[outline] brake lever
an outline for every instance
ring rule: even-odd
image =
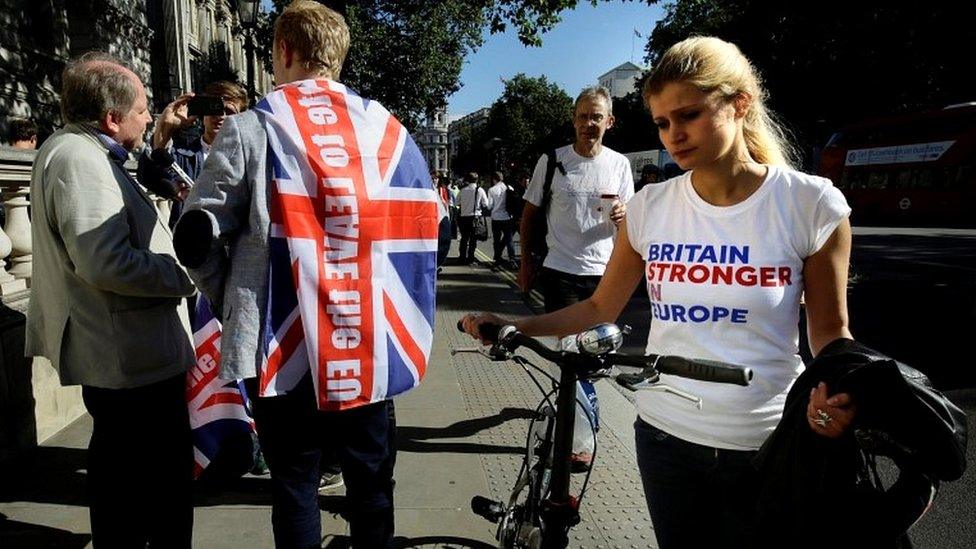
[[[493,361],[506,361],[510,359],[512,354],[502,347],[496,344],[487,348],[483,347],[467,347],[451,348],[450,352],[452,356],[459,354],[468,353],[479,354]]]
[[[615,377],[617,383],[632,391],[638,391],[645,390],[669,393],[689,401],[695,405],[698,410],[702,409],[702,398],[698,396],[665,384],[659,383],[660,376],[646,377],[639,381],[633,382],[626,379],[626,374],[622,374]]]
[[[648,386],[640,389],[654,391],[669,393],[692,402],[698,410],[702,410],[702,398],[698,396],[673,387],[668,385],[660,384],[654,385],[648,384]]]

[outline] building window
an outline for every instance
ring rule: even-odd
[[[184,12],[186,13],[189,20],[190,35],[195,39],[199,36],[199,23],[197,13],[194,4],[194,0],[186,0],[182,3]]]

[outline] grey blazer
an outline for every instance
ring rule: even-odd
[[[95,136],[79,126],[70,125],[49,137],[37,153],[31,178],[33,259],[32,293],[27,319],[26,356],[45,356],[58,368],[62,385],[79,384],[113,389],[135,387],[159,381],[186,371],[195,361],[183,297],[194,294],[193,284],[175,258],[171,234],[152,201],[120,165],[110,159],[108,150]]]
[[[268,184],[273,175],[267,157],[268,145],[266,132],[259,114],[253,110],[228,117],[217,136],[202,171],[184,204],[184,216],[198,209],[206,214],[212,224],[212,243],[203,265],[188,270],[191,277],[223,322],[221,341],[221,377],[230,379],[254,377],[262,360],[262,344],[266,319],[267,285],[269,263],[268,238],[270,227],[268,208]],[[178,225],[177,233],[184,229]]]

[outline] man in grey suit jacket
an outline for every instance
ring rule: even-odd
[[[175,257],[171,233],[152,202],[123,166],[129,151],[139,146],[150,118],[145,91],[136,74],[105,54],[88,54],[68,64],[62,76],[61,109],[67,126],[53,134],[39,150],[32,171],[34,269],[31,302],[27,320],[26,355],[48,357],[59,372],[62,385],[82,385],[83,400],[94,421],[87,472],[92,533],[95,547],[190,547],[193,513],[191,494],[193,463],[192,445],[185,394],[186,370],[195,360],[183,297],[194,294],[194,287]],[[154,482],[148,498],[144,482],[146,472],[151,470]]]
[[[273,505],[272,520],[275,542],[278,547],[319,547],[321,538],[321,522],[317,494],[322,456],[334,451],[340,464],[347,489],[344,517],[349,521],[351,542],[357,548],[393,547],[393,469],[395,459],[393,401],[383,400],[340,411],[319,411],[310,373],[283,395],[258,397],[256,378],[263,358],[269,287],[270,188],[273,176],[263,113],[253,110],[228,118],[217,137],[200,177],[186,200],[184,213],[175,230],[176,249],[197,285],[223,320],[221,378],[244,378],[252,402],[258,437],[271,473]],[[296,1],[289,5],[275,22],[273,57],[275,81],[283,86],[310,79],[337,79],[349,45],[349,31],[342,16],[314,1]]]

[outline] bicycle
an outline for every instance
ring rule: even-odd
[[[631,390],[659,390],[684,398],[701,407],[701,398],[659,382],[661,373],[708,381],[748,385],[752,378],[751,369],[720,362],[669,355],[631,356],[617,353],[629,328],[622,329],[615,324],[603,323],[577,335],[578,352],[551,349],[539,340],[522,334],[513,326],[481,325],[481,339],[494,342],[486,352],[483,348],[452,349],[452,355],[465,352],[479,353],[495,361],[512,361],[521,366],[544,395],[529,426],[526,443],[526,453],[516,482],[507,503],[475,495],[471,502],[472,511],[497,525],[496,538],[500,548],[540,549],[560,549],[568,546],[570,529],[580,522],[579,510],[597,454],[595,447],[578,497],[570,494],[572,440],[574,429],[577,379],[593,380],[608,377],[613,366],[627,366],[641,368],[639,373],[623,373],[613,376],[617,383]],[[524,347],[559,367],[559,380],[514,351]],[[549,378],[554,389],[547,392],[535,376],[532,369]],[[555,406],[550,399],[554,393],[556,397]]]

